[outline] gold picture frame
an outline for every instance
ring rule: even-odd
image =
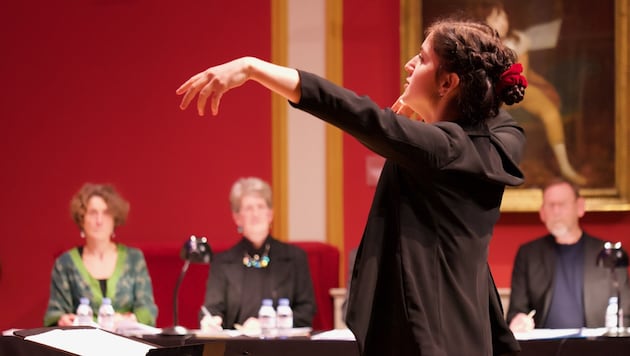
[[[628,43],[630,36],[630,0],[614,0],[614,14],[610,14],[614,19],[614,60],[613,77],[609,80],[614,82],[614,93],[610,96],[614,98],[614,111],[608,119],[614,127],[607,142],[614,151],[614,156],[607,162],[611,168],[610,179],[613,183],[603,186],[583,186],[580,193],[586,198],[586,211],[630,211],[630,110],[628,102],[630,95],[630,47]],[[401,69],[409,58],[416,55],[423,38],[423,0],[400,0],[400,53]],[[529,212],[538,210],[542,200],[540,187],[527,187],[521,188],[508,188],[504,195],[501,211],[509,212]],[[597,125],[600,118],[590,118],[589,125]],[[401,70],[401,84],[407,74]],[[561,4],[563,0],[556,0],[556,4]],[[583,16],[589,17],[590,13]]]

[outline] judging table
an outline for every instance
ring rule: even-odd
[[[244,355],[253,356],[291,355],[308,356],[359,356],[357,344],[353,341],[296,339],[282,340],[267,340],[239,338],[224,340],[206,340],[191,337],[183,341],[183,344],[210,343],[224,343],[225,349],[224,356],[240,356]],[[522,349],[518,356],[605,356],[620,355],[630,355],[630,338],[624,337],[615,338],[599,337],[594,339],[576,338],[519,341]],[[157,345],[172,346],[182,342],[178,340],[152,336],[144,339]],[[462,350],[462,355],[466,356],[466,350]]]
[[[206,356],[259,356],[284,355],[313,356],[359,356],[356,341],[342,340],[313,340],[307,337],[300,337],[285,339],[262,340],[257,338],[243,337],[237,337],[226,339],[212,339],[187,336],[144,335],[133,339],[160,346],[146,355],[165,356],[175,355]],[[522,351],[518,356],[551,356],[630,355],[630,337],[596,337],[594,338],[569,338],[520,341]],[[0,355],[20,356],[25,355],[41,355],[50,356],[69,355],[69,353],[24,340],[23,336],[0,336]],[[106,348],[108,345],[94,345],[95,348]],[[462,355],[466,355],[466,350],[462,350]]]
[[[216,339],[198,338],[193,336],[188,337],[151,335],[145,335],[142,340],[159,345],[168,347],[195,344],[214,345],[213,350],[224,350],[216,355],[227,356],[254,356],[271,355],[328,356],[342,355],[345,356],[359,356],[358,347],[356,341],[332,340],[312,340],[307,337],[300,337],[284,339],[262,339],[247,337],[236,337],[228,339]]]

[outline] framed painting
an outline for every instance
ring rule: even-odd
[[[630,93],[629,0],[599,1],[595,7],[591,0],[533,0],[529,1],[503,0],[400,0],[401,28],[400,38],[401,65],[416,54],[423,39],[425,26],[440,18],[449,17],[470,18],[485,22],[496,28],[506,44],[516,52],[524,66],[529,83],[524,100],[519,104],[505,107],[526,131],[527,143],[520,167],[525,175],[525,183],[519,187],[506,189],[502,206],[502,211],[537,211],[541,203],[541,189],[547,181],[555,177],[562,177],[577,184],[586,200],[586,208],[590,211],[630,211],[630,178],[629,174],[630,146],[630,113],[628,105]]]

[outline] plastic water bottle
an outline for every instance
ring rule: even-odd
[[[288,298],[280,298],[278,302],[277,315],[277,332],[279,338],[286,338],[291,336],[291,330],[293,327],[293,314],[292,310],[290,306],[290,302]]]
[[[616,332],[618,326],[622,326],[617,324],[619,319],[618,316],[618,297],[610,297],[608,305],[606,309],[605,320],[605,326],[609,332]]]
[[[89,326],[93,324],[93,311],[90,305],[89,299],[85,297],[80,298],[80,303],[76,311],[76,318],[74,324],[80,326]]]
[[[111,298],[103,298],[102,303],[99,309],[98,316],[98,323],[101,328],[108,331],[114,331],[114,324],[115,312],[111,303]]]
[[[261,331],[261,338],[266,339],[270,339],[276,337],[276,312],[273,307],[273,303],[271,299],[263,299],[262,304],[259,310],[258,317],[260,323]]]

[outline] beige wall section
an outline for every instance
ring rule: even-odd
[[[325,124],[305,113],[294,109],[288,109],[288,148],[288,221],[289,241],[319,241],[326,242],[326,189]],[[321,75],[325,75],[325,0],[288,0],[288,65]]]

